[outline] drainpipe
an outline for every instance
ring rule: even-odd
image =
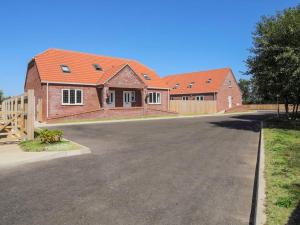
[[[170,111],[170,89],[168,89],[168,111]]]
[[[48,104],[49,92],[49,82],[47,82],[47,86],[45,87],[47,87],[46,94],[46,118],[48,119],[49,112],[48,108]]]

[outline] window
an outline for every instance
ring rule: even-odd
[[[177,82],[174,88],[175,89],[176,89],[181,85],[178,83]]]
[[[161,104],[161,93],[157,92],[150,92],[149,95],[149,104]]]
[[[98,64],[93,64],[93,68],[94,67],[96,71],[103,71],[102,67]]]
[[[136,102],[136,95],[135,91],[132,91],[131,94],[131,102]]]
[[[186,87],[191,88],[192,88],[192,87],[195,82],[192,82]]]
[[[232,87],[232,83],[230,79],[228,82],[229,89],[230,88]]]
[[[143,74],[145,80],[151,80],[151,79],[148,74]]]
[[[196,96],[196,100],[199,101],[204,101],[204,96]]]
[[[188,96],[182,96],[182,100],[187,101],[188,100]]]
[[[66,65],[61,65],[62,72],[66,73],[70,73],[71,72],[70,68]]]
[[[170,100],[174,100],[175,98],[174,97],[170,97]]]
[[[212,79],[210,78],[205,82],[207,83],[211,83],[212,81]]]
[[[83,97],[82,90],[78,89],[62,89],[62,105],[79,105],[83,104]]]

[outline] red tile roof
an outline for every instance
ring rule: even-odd
[[[139,62],[134,60],[118,58],[103,56],[66,50],[56,49],[49,49],[34,57],[40,75],[41,81],[53,82],[70,83],[91,84],[95,85],[98,84],[102,84],[112,76],[115,75],[116,70],[120,69],[127,64],[131,67],[140,78],[145,82],[148,87],[168,88],[164,81],[152,70]],[[67,65],[70,69],[72,73],[63,73],[61,69],[60,65]],[[101,71],[95,70],[93,64],[98,64],[103,70]],[[145,80],[143,74],[147,74],[152,80]]]
[[[188,73],[165,76],[163,79],[166,83],[171,89],[169,94],[184,94],[203,93],[207,93],[218,92],[219,88],[223,83],[227,75],[231,72],[231,68],[223,68],[219,69]],[[192,83],[192,88],[187,87]],[[175,89],[176,84],[180,85]]]

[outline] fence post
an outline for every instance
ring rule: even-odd
[[[34,125],[35,117],[34,119],[35,109],[35,102],[34,91],[35,90],[31,89],[29,90],[28,91],[28,101],[27,118],[27,139],[29,140],[33,140],[34,138]]]

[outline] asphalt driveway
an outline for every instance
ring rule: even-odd
[[[73,225],[81,224],[104,225],[162,224],[167,225],[213,225],[217,224],[232,225],[249,224],[259,137],[260,121],[265,115],[253,115],[228,116],[129,122],[106,124],[79,125],[59,127],[65,131],[66,137],[91,148],[92,154],[31,164],[7,170],[0,171],[0,224],[46,225],[51,224],[56,225],[60,224]]]

